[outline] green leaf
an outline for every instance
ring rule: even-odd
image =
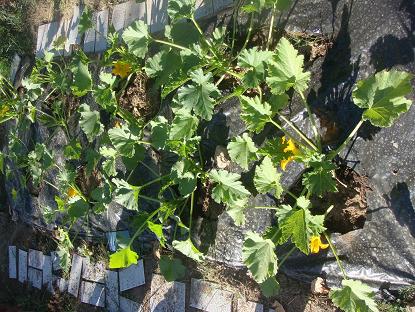
[[[287,10],[291,6],[292,2],[292,0],[266,0],[269,6],[275,5],[276,10],[281,11]]]
[[[155,234],[159,241],[161,246],[164,247],[165,245],[166,239],[163,232],[163,226],[162,224],[154,223],[150,221],[147,221],[147,226],[150,231]]]
[[[120,128],[115,127],[109,130],[108,131],[108,135],[112,143],[120,155],[122,155],[131,158],[134,154],[134,147],[138,139],[138,137],[131,133],[131,132],[127,125],[123,124]]]
[[[269,157],[265,157],[262,162],[261,165],[256,167],[255,171],[254,180],[254,184],[257,190],[260,194],[264,194],[273,190],[275,191],[274,196],[279,199],[282,193],[283,193],[283,189],[281,185],[280,180],[281,174],[277,172],[277,170],[274,166],[270,158]]]
[[[80,105],[79,110],[81,116],[79,121],[79,125],[86,135],[89,142],[93,142],[95,138],[102,134],[104,130],[104,128],[100,121],[100,115],[98,111],[91,111],[89,105],[85,104]]]
[[[246,125],[248,130],[258,133],[262,131],[264,127],[270,120],[274,116],[270,105],[266,102],[261,103],[261,101],[259,97],[252,98],[244,96],[240,96],[241,110],[241,117],[244,121]]]
[[[87,30],[93,27],[92,22],[92,10],[91,10],[87,7],[85,7],[80,18],[80,20],[78,26],[78,32],[80,35],[84,34]]]
[[[168,6],[167,11],[169,16],[173,21],[184,18],[191,18],[193,15],[195,7],[195,0],[169,0],[168,2]]]
[[[310,72],[303,72],[303,61],[304,57],[302,55],[298,55],[298,51],[293,46],[286,38],[281,38],[281,39],[276,48],[276,55],[268,64],[268,76],[266,80],[273,94],[281,94],[290,89],[290,88],[294,88],[297,92],[301,92],[307,89],[310,78]]]
[[[173,120],[170,131],[169,138],[172,140],[180,140],[187,139],[191,138],[194,134],[198,125],[198,118],[192,115],[188,111],[184,110],[179,110],[181,111],[176,112],[176,116]]]
[[[244,85],[248,88],[255,88],[259,86],[264,80],[265,70],[265,65],[268,59],[272,57],[272,52],[268,51],[261,51],[256,47],[249,49],[244,49],[240,54],[238,58],[238,66],[249,70],[244,74],[243,81]]]
[[[261,154],[267,156],[271,159],[273,163],[280,163],[282,159],[287,159],[291,156],[293,156],[292,152],[285,152],[285,150],[288,146],[288,143],[286,141],[282,142],[281,138],[277,137],[278,138],[269,139],[265,144],[259,151],[258,154]]]
[[[204,255],[194,246],[190,238],[184,241],[178,241],[176,240],[172,242],[173,248],[180,252],[184,255],[198,262],[202,262],[204,259]]]
[[[169,126],[168,122],[166,118],[162,116],[158,116],[158,117],[150,122],[151,128],[151,141],[153,146],[158,149],[164,149],[166,146],[167,141],[169,137]]]
[[[250,0],[247,5],[242,6],[242,11],[248,13],[255,13],[253,12],[259,13],[263,10],[269,7],[269,6],[266,0]]]
[[[91,75],[88,68],[88,65],[83,63],[80,59],[76,66],[72,68],[73,78],[74,80],[72,86],[71,86],[73,94],[78,97],[83,96],[89,91],[91,90],[92,86],[92,80]]]
[[[320,161],[314,161],[310,162],[310,166],[312,167],[312,171],[308,172],[303,175],[302,183],[306,187],[308,191],[317,196],[322,197],[324,193],[329,192],[337,192],[336,182],[333,178],[333,170],[336,169],[336,165],[332,162],[325,160]]]
[[[129,246],[125,248],[120,250],[115,253],[111,254],[110,257],[109,268],[112,269],[125,268],[133,264],[137,264],[138,257],[138,253],[134,252]]]
[[[250,161],[257,159],[256,153],[258,149],[256,147],[254,143],[247,133],[243,133],[242,137],[238,136],[235,138],[228,144],[227,149],[231,160],[235,162],[240,165],[243,169],[247,170],[249,165]]]
[[[72,160],[76,160],[80,159],[82,151],[82,148],[80,142],[74,139],[69,144],[65,146],[64,150],[64,154],[65,158]]]
[[[136,144],[134,145],[134,149],[133,156],[131,157],[122,156],[122,161],[124,164],[127,170],[131,171],[136,169],[138,163],[144,160],[146,151],[143,145]]]
[[[348,279],[342,281],[342,289],[337,288],[331,289],[329,296],[335,306],[341,309],[345,312],[378,312],[377,304],[374,299],[375,294],[371,288],[361,282],[356,280],[352,280]]]
[[[167,256],[163,255],[160,257],[159,264],[160,270],[166,281],[171,282],[183,279],[185,276],[186,271],[186,267],[183,265],[181,260],[177,258],[171,258]]]
[[[247,190],[245,188],[239,180],[241,175],[229,172],[225,170],[219,170],[213,169],[209,174],[209,178],[218,184],[212,189],[212,198],[218,203],[223,203],[231,205],[239,200],[244,198],[250,195],[250,192]]]
[[[245,238],[242,251],[243,262],[247,267],[253,276],[253,277],[257,283],[262,283],[266,281],[269,277],[275,276],[278,270],[277,258],[275,252],[274,253],[275,246],[271,240],[262,238],[261,236],[253,232],[248,232]]]
[[[409,95],[412,89],[411,84],[412,74],[405,72],[393,70],[391,71],[384,70],[367,79],[359,81],[353,91],[353,99],[355,104],[359,107],[365,109],[362,116],[362,120],[369,120],[374,126],[383,127],[390,127],[397,118],[403,113],[408,111],[413,102],[404,97]]]
[[[101,156],[96,150],[92,148],[88,148],[86,152],[86,156],[85,156],[87,163],[86,167],[86,171],[87,175],[91,175],[96,168],[98,163],[101,158]]]
[[[292,238],[290,239],[296,246],[299,249],[304,253],[307,254],[309,253],[309,246],[307,230],[305,217],[305,213],[304,209],[300,209],[291,213],[282,224],[279,223],[281,229],[283,234],[284,239]]]
[[[198,69],[190,73],[189,75],[192,80],[193,84],[180,88],[178,92],[178,97],[181,105],[190,111],[193,110],[196,115],[202,117],[203,119],[210,120],[212,117],[214,105],[215,103],[214,98],[218,96],[219,91],[215,85],[211,82],[212,76],[210,72],[205,75],[202,69]]]
[[[117,152],[115,149],[104,146],[103,145],[100,149],[100,154],[107,159],[102,164],[104,172],[109,176],[113,176],[117,175],[116,167],[116,163]]]
[[[263,295],[267,297],[272,297],[278,295],[278,294],[280,290],[280,285],[279,283],[274,276],[267,278],[264,282],[260,284],[261,290]]]
[[[89,208],[90,208],[89,204],[80,197],[76,196],[70,200],[68,210],[68,215],[73,219],[77,219],[82,217],[87,213]]]
[[[115,192],[115,196],[114,201],[119,204],[130,210],[138,210],[138,199],[141,188],[140,187],[131,185],[125,181],[121,179],[115,179],[115,178],[111,180],[116,186]]]
[[[191,161],[185,158],[185,159],[176,162],[172,167],[171,176],[175,184],[178,184],[179,190],[182,196],[186,196],[192,193],[196,189],[197,183],[197,176],[191,171],[195,169]]]
[[[148,27],[142,20],[136,21],[124,31],[122,37],[125,43],[127,44],[129,52],[140,58],[144,58],[148,50],[148,45],[151,38],[148,31]]]
[[[231,218],[232,218],[236,226],[241,226],[245,224],[245,213],[247,201],[249,199],[245,198],[243,198],[230,203],[226,211]]]
[[[100,79],[102,83],[98,87],[93,90],[95,100],[101,107],[109,112],[114,112],[117,106],[117,102],[115,92],[112,88],[114,83],[116,80],[116,76],[114,76],[109,73],[101,72]]]

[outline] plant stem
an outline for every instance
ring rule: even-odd
[[[276,7],[274,3],[273,8],[271,14],[271,18],[269,30],[267,42],[266,47],[267,51],[272,43],[272,37],[274,22],[275,19]]]
[[[202,37],[203,41],[205,42],[209,49],[212,53],[214,57],[218,60],[219,60],[219,58],[216,50],[215,49],[207,39],[199,25],[195,19],[193,15],[191,18],[191,20],[192,22],[197,29],[199,33]]]
[[[253,21],[254,13],[251,13],[250,18],[249,26],[247,36],[243,46],[242,47],[240,51],[244,50],[246,47],[248,43],[252,32],[253,26]],[[238,54],[239,56],[239,53]]]
[[[298,134],[313,150],[318,151],[318,149],[316,145],[302,132],[299,128],[288,119],[284,116],[282,114],[278,113],[278,116]]]
[[[252,208],[259,209],[264,209],[275,210],[279,209],[279,207],[267,206],[255,206]]]
[[[329,236],[325,231],[324,234],[324,235],[330,247],[340,269],[342,273],[344,279],[347,279],[347,275],[345,270],[339,258],[336,250]]]
[[[140,188],[143,188],[155,183],[158,182],[163,179],[169,176],[170,175],[163,175],[165,176],[161,176],[146,183],[140,186]]]
[[[286,253],[280,262],[279,260],[278,267],[279,267],[283,266],[282,265],[288,258],[296,249],[296,246],[293,246],[287,254]]]
[[[134,234],[130,240],[128,244],[128,247],[130,247],[133,242],[137,237],[144,229],[147,225],[147,222],[150,220],[159,212],[160,208],[158,208],[148,216],[146,220],[138,229]]]
[[[301,98],[309,116],[312,125],[312,129],[315,137],[316,143],[317,141],[318,150],[321,151],[321,143],[320,136],[317,129],[316,122],[316,121],[312,113],[309,105],[308,104],[302,91],[298,91],[299,94]]]
[[[139,198],[140,197],[149,201],[152,201],[160,204],[163,202],[159,201],[161,200],[155,199],[154,198],[139,194]]]
[[[59,189],[53,184],[45,179],[43,181],[50,186],[56,190],[59,191]]]
[[[139,141],[141,140],[135,142],[139,143],[137,144],[151,145],[152,145],[152,143],[144,141]]]
[[[331,160],[337,155],[345,148],[352,138],[358,131],[364,122],[363,120],[360,120],[353,130],[346,139],[337,149],[330,153],[328,159]]]
[[[293,198],[293,199],[297,200],[298,199],[297,196],[288,190],[285,192]]]
[[[194,190],[191,195],[190,211],[189,224],[189,235],[191,235],[192,219],[194,204]]]
[[[177,44],[162,40],[156,39],[153,38],[153,41],[158,43],[166,45],[182,50],[186,50],[190,51],[191,50],[183,46]]]
[[[269,121],[276,127],[284,133],[285,135],[286,136],[293,140],[296,145],[300,146],[304,149],[306,148],[303,143],[297,140],[288,132],[277,123],[273,120],[270,117]]]

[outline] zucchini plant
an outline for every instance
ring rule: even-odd
[[[110,256],[109,268],[123,268],[137,262],[139,256],[132,243],[146,230],[155,234],[162,246],[179,252],[197,262],[203,262],[205,257],[191,240],[192,220],[198,189],[212,184],[211,199],[224,206],[236,225],[243,225],[251,193],[242,183],[240,174],[208,167],[201,144],[200,130],[204,123],[211,120],[216,106],[231,98],[238,98],[242,119],[246,126],[245,132],[231,139],[227,146],[230,159],[245,171],[254,167],[253,184],[259,194],[271,193],[279,200],[283,194],[293,197],[293,204],[282,203],[274,207],[249,207],[275,210],[276,224],[263,233],[247,232],[243,245],[243,261],[267,297],[277,294],[279,287],[276,274],[291,253],[297,249],[305,254],[318,253],[320,249],[330,248],[343,275],[342,288],[331,290],[330,297],[335,305],[346,311],[377,311],[372,290],[361,282],[349,279],[324,224],[326,214],[315,214],[310,200],[311,196],[321,197],[328,192],[336,192],[335,170],[337,166],[334,161],[366,120],[377,127],[390,127],[398,117],[409,109],[412,102],[405,97],[411,92],[411,74],[397,70],[383,71],[357,83],[353,92],[353,101],[363,111],[361,120],[341,145],[327,152],[323,147],[318,124],[305,97],[311,77],[310,72],[304,70],[304,58],[284,36],[274,43],[274,18],[277,12],[290,7],[290,0],[238,1],[234,9],[234,29],[217,28],[207,37],[194,17],[195,0],[169,0],[168,11],[171,22],[166,28],[163,37],[153,37],[144,21],[136,21],[121,33],[111,32],[108,38],[108,49],[100,59],[90,58],[78,49],[71,58],[54,58],[52,52],[45,52],[44,59],[38,59],[31,75],[24,83],[25,92],[22,96],[12,92],[10,86],[2,87],[0,121],[11,123],[6,152],[2,153],[24,173],[24,182],[50,186],[56,190],[55,207],[45,207],[45,217],[52,222],[58,216],[63,217],[59,231],[59,251],[66,264],[73,245],[67,232],[78,222],[88,223],[89,216],[106,212],[110,203],[114,202],[136,213],[133,223],[136,232],[119,250]],[[119,98],[137,74],[147,75],[163,101],[170,101],[171,116],[159,114],[150,118],[138,118],[119,105]],[[48,142],[27,145],[20,137],[34,121],[65,134],[67,143],[64,149],[65,165],[54,162],[54,151],[48,150]],[[298,97],[310,117],[313,136],[309,137],[282,112],[293,97]],[[281,173],[292,162],[303,163],[306,170],[302,177],[302,192],[295,194],[283,188],[280,182]],[[256,22],[263,9],[270,9],[272,14],[267,39],[263,46],[252,46],[251,37]],[[160,266],[168,281],[182,277],[185,269],[179,259],[163,255]],[[170,168],[153,169],[143,159],[149,150],[174,160]],[[239,43],[235,36],[239,9],[250,16],[247,37]],[[283,137],[266,140],[260,147],[251,139],[268,125],[283,133]],[[78,164],[84,164],[86,176],[98,176],[95,188],[87,191],[79,183]],[[146,168],[151,179],[141,184],[132,182],[132,176],[139,166]],[[81,19],[80,32],[92,27],[90,11],[85,11]],[[292,244],[291,250],[282,257],[276,253],[276,245]],[[221,83],[230,80],[234,88],[229,92],[221,91]],[[50,170],[57,172],[57,185],[45,178]],[[15,170],[6,163],[2,167],[7,178]],[[150,211],[142,209],[142,202],[153,203],[156,208]],[[157,195],[149,195],[148,187],[159,185]],[[58,51],[63,46],[65,40],[58,40],[55,47]],[[80,127],[75,130],[69,126],[74,119]],[[100,68],[97,77],[93,77],[91,68]],[[166,235],[167,225],[174,230]]]

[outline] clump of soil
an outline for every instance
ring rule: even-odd
[[[119,101],[119,105],[126,110],[132,113],[134,117],[146,120],[150,119],[158,112],[160,104],[160,99],[158,96],[159,92],[151,87],[150,79],[143,73],[137,73],[134,79],[127,87],[120,97]]]
[[[334,193],[328,193],[322,199],[313,198],[312,201],[314,207],[327,207],[331,205],[334,206],[327,216],[325,224],[328,229],[332,232],[338,232],[343,234],[363,227],[366,220],[367,204],[366,194],[368,190],[370,190],[368,178],[360,175],[352,169],[346,166],[340,166],[335,172],[338,180],[337,184],[338,192]]]

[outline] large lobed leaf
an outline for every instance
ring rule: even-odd
[[[136,252],[134,252],[129,246],[125,248],[120,250],[115,253],[111,254],[110,257],[109,268],[112,269],[124,268],[129,266],[133,264],[137,264],[138,256]]]
[[[298,52],[290,42],[285,38],[282,37],[276,48],[276,54],[272,60],[268,64],[268,76],[266,80],[273,94],[281,94],[290,89],[290,88],[294,88],[297,92],[301,92],[307,89],[310,78],[310,72],[303,72],[303,63],[304,57],[298,54]]]
[[[185,278],[186,267],[183,265],[181,260],[176,258],[172,258],[168,256],[162,255],[160,259],[159,264],[160,270],[166,281],[170,282]]]
[[[115,178],[111,181],[116,185],[114,201],[119,204],[130,210],[138,210],[138,199],[140,191],[140,187],[131,185],[124,180],[120,179],[115,179]]]
[[[74,95],[79,97],[84,95],[88,93],[87,92],[91,90],[92,86],[92,80],[91,75],[88,68],[88,64],[86,64],[80,60],[75,64],[77,65],[72,68],[73,78],[73,83],[71,87]]]
[[[191,18],[193,14],[195,7],[195,0],[169,0],[168,2],[168,6],[167,11],[169,16],[173,21],[176,20],[184,18]]]
[[[268,51],[261,51],[256,47],[250,49],[246,49],[241,52],[238,58],[238,66],[239,66],[248,70],[244,75],[243,80],[244,85],[249,88],[255,88],[259,86],[264,80],[265,70],[265,65],[268,59],[272,57],[272,52]]]
[[[138,137],[131,133],[130,129],[124,124],[119,128],[115,127],[109,130],[108,131],[108,135],[112,143],[119,154],[130,158],[134,156],[135,149],[134,148]]]
[[[280,181],[281,175],[274,166],[270,158],[266,156],[262,161],[261,165],[257,166],[255,170],[254,180],[254,184],[256,188],[259,193],[264,194],[273,190],[275,191],[274,196],[279,199],[283,191]]]
[[[180,141],[184,139],[190,139],[194,134],[199,122],[198,118],[194,116],[189,112],[185,110],[181,110],[177,112],[173,120],[169,135],[170,140],[178,140]]]
[[[257,159],[256,153],[258,149],[256,147],[254,143],[247,133],[243,133],[242,137],[238,136],[229,143],[227,147],[229,155],[232,161],[233,161],[240,165],[243,169],[247,170],[249,165],[250,161]]]
[[[225,170],[219,170],[213,169],[209,174],[210,179],[217,184],[212,190],[212,198],[218,203],[223,203],[231,205],[240,200],[250,195],[249,191],[245,189],[240,180],[240,175],[238,174],[229,172]]]
[[[408,111],[412,103],[411,101],[405,98],[412,90],[411,84],[412,74],[405,72],[393,70],[391,71],[384,70],[367,79],[358,82],[353,92],[353,99],[355,104],[359,107],[365,109],[362,116],[363,120],[369,120],[374,126],[383,127],[390,127],[397,118],[403,113]]]
[[[277,274],[278,269],[277,258],[275,252],[274,253],[275,246],[271,240],[262,238],[261,236],[253,232],[248,232],[246,236],[243,244],[242,255],[244,264],[246,265],[253,276],[256,282],[261,283],[265,282],[268,278],[272,277]]]
[[[172,242],[173,248],[177,250],[183,254],[184,255],[198,262],[202,262],[204,259],[204,255],[196,248],[192,242],[189,237],[189,239],[188,239],[184,241],[178,241],[176,240]]]
[[[327,192],[337,192],[336,182],[333,177],[333,170],[336,169],[336,165],[330,161],[322,160],[320,161],[313,161],[309,163],[312,169],[311,171],[304,174],[302,182],[309,192],[320,197]]]
[[[103,133],[104,128],[100,121],[100,115],[98,111],[91,111],[89,105],[83,104],[79,106],[79,111],[81,116],[79,121],[79,125],[86,135],[89,142],[92,142],[95,138]]]
[[[261,102],[260,98],[257,96],[254,98],[244,96],[240,96],[241,110],[241,117],[244,121],[246,125],[248,130],[258,133],[262,131],[265,125],[269,122],[273,115],[271,107],[267,102]]]
[[[148,31],[148,27],[142,20],[136,21],[124,31],[122,37],[125,43],[127,44],[129,52],[140,58],[144,58],[148,50],[148,45],[151,38]]]

